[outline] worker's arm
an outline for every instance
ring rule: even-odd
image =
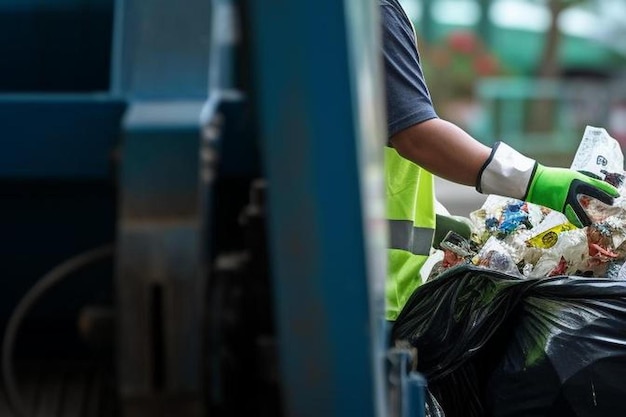
[[[403,156],[440,177],[462,184],[471,185],[484,194],[497,194],[539,204],[565,213],[571,222],[580,226],[591,222],[578,201],[578,194],[585,194],[610,204],[618,194],[616,189],[608,184],[568,169],[546,167],[523,155],[503,143],[497,143],[491,148],[486,147],[455,125],[436,117],[423,75],[415,37],[410,20],[397,2],[381,2],[383,21],[383,54],[385,65],[388,126],[390,144]]]
[[[570,169],[547,167],[525,156],[503,143],[498,143],[492,148],[487,147],[453,124],[437,118],[433,118],[424,122],[413,125],[397,133],[390,138],[391,143],[399,154],[428,170],[436,175],[457,183],[474,186],[480,192],[487,194],[495,194],[524,200],[563,212],[574,225],[581,226],[588,225],[591,221],[578,200],[578,196],[582,194],[595,198],[607,204],[612,204],[614,198],[619,195],[616,189],[609,184]]]
[[[489,157],[491,149],[476,140],[463,130],[453,124],[438,118],[434,118],[406,128],[390,138],[390,142],[400,155],[442,178],[458,183],[471,186],[477,186],[479,172]]]

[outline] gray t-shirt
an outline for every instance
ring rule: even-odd
[[[420,62],[420,58],[416,44],[415,32],[409,19],[397,0],[380,0],[383,28],[383,53],[384,57],[388,132],[389,137],[415,124],[437,117],[424,78]]]

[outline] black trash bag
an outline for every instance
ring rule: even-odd
[[[490,373],[504,352],[511,329],[506,324],[512,313],[518,306],[526,289],[537,284],[537,280],[524,280],[504,274],[467,265],[463,265],[446,271],[436,278],[417,288],[408,301],[395,322],[392,331],[393,340],[406,340],[417,349],[417,370],[425,376],[429,389],[441,406],[446,417],[476,417],[484,415],[484,393]]]
[[[514,332],[504,356],[492,374],[487,389],[487,405],[491,416],[498,417],[572,416],[626,417],[626,281],[561,277],[541,282],[527,291],[524,297],[521,310],[518,314]]]
[[[524,279],[471,266],[461,266],[447,271],[434,280],[418,288],[408,301],[392,329],[393,339],[405,339],[418,350],[417,369],[426,377],[429,389],[441,405],[446,417],[511,416],[626,416],[625,408],[616,399],[621,396],[626,400],[626,383],[620,383],[620,375],[626,375],[626,281],[569,277],[558,277],[539,279]]]
[[[426,389],[425,404],[425,417],[445,417],[445,414],[441,406],[430,390]]]

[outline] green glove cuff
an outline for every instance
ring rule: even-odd
[[[571,223],[579,227],[590,225],[591,221],[578,199],[580,195],[585,195],[596,199],[611,206],[615,197],[619,196],[617,189],[605,182],[570,169],[546,167],[538,163],[531,180],[527,195],[525,200],[530,202],[563,212]]]

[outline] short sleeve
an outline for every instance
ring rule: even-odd
[[[423,75],[413,27],[399,5],[389,1],[381,1],[381,7],[383,30],[383,48],[388,126],[388,133],[389,137],[415,124],[437,117]]]

